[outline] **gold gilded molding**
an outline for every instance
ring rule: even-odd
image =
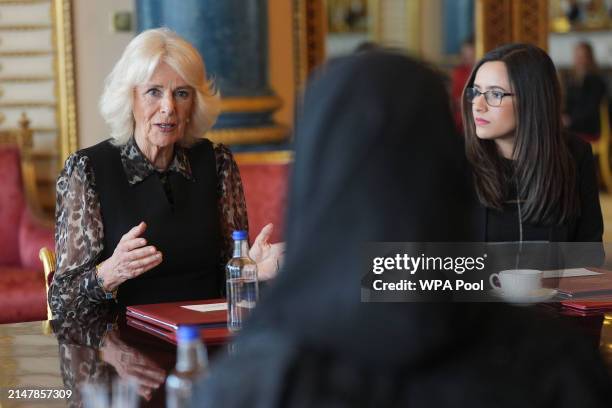
[[[45,24],[39,24],[35,25],[0,25],[0,31],[31,31],[36,30],[51,29],[53,25]]]
[[[75,99],[75,88],[72,31],[71,10],[71,0],[52,0],[52,11],[54,19],[54,30],[56,53],[56,75],[57,81],[56,86],[59,105],[57,110],[57,114],[59,127],[59,147],[61,156],[60,165],[66,157],[77,149],[78,142],[77,137],[77,115]]]
[[[549,23],[549,0],[513,0],[512,9],[512,40],[515,42],[521,42],[534,44],[543,49],[548,51]]]
[[[0,83],[13,83],[36,82],[40,82],[53,81],[55,77],[51,76],[32,76],[24,77],[26,76],[22,77],[0,77]]]
[[[237,163],[242,165],[245,164],[283,164],[292,163],[294,155],[292,151],[286,150],[282,150],[280,151],[252,152],[245,152],[235,153],[234,157]]]
[[[49,3],[50,0],[0,0],[0,5],[17,5],[32,4]]]
[[[481,58],[485,53],[502,44],[514,42],[524,42],[534,44],[545,50],[548,50],[549,22],[549,0],[476,0],[476,48],[477,58]]]
[[[282,106],[282,101],[277,95],[270,95],[269,96],[247,97],[230,97],[221,99],[221,111],[224,112],[263,112],[277,110]]]
[[[0,51],[0,57],[22,57],[39,56],[43,56],[54,55],[53,51],[45,50],[32,50],[30,51]]]
[[[476,50],[477,58],[481,58],[485,53],[502,44],[512,42],[512,0],[476,0],[475,10],[476,18]]]
[[[58,105],[54,102],[49,102],[27,101],[4,101],[0,103],[0,108],[9,108],[32,107],[45,107],[54,108]]]
[[[326,53],[325,40],[327,32],[327,20],[324,0],[293,0],[294,27],[293,33],[294,53],[295,79],[295,88],[298,92],[302,90],[305,83],[311,72],[325,60]]]
[[[289,133],[289,127],[282,125],[276,125],[268,127],[246,128],[216,129],[211,130],[206,133],[205,137],[216,143],[221,143],[229,145],[238,144],[259,144],[285,141],[287,136]]]
[[[606,365],[609,366],[612,364],[612,313],[606,313],[603,320],[602,325],[600,337],[600,342],[599,349],[603,359],[606,361]]]

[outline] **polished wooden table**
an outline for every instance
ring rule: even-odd
[[[81,406],[78,390],[80,384],[87,381],[111,383],[115,377],[135,376],[138,380],[142,406],[164,407],[165,403],[164,385],[166,376],[174,366],[176,349],[174,345],[126,325],[124,316],[120,314],[109,314],[104,316],[84,316],[70,321],[32,322],[0,325],[0,408],[37,406],[44,407]],[[567,316],[550,306],[554,318],[560,318],[580,327],[593,342],[593,347],[598,347],[612,375],[612,314],[583,317]],[[207,348],[210,355],[214,358],[223,354],[226,350],[221,346]],[[15,390],[33,390],[30,396],[16,398]],[[50,390],[52,395],[41,400],[40,390]],[[60,393],[74,393],[69,400],[60,398]],[[39,390],[38,399],[34,395],[34,390]]]
[[[101,317],[77,319],[69,321],[33,322],[0,325],[0,408],[37,406],[46,407],[82,406],[78,389],[83,382],[99,382],[111,384],[116,377],[134,377],[138,380],[142,406],[165,407],[165,378],[175,366],[176,346],[128,326],[122,314],[112,314]],[[221,355],[224,351],[223,346],[208,347],[209,358]],[[60,398],[67,395],[68,391],[73,392],[70,399]]]

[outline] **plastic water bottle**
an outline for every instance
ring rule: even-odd
[[[255,306],[258,298],[257,264],[249,256],[249,248],[246,231],[234,231],[232,235],[234,242],[234,247],[233,256],[228,263],[226,267],[228,314],[228,329],[234,332],[241,329],[244,321]]]
[[[191,326],[179,326],[177,333],[178,346],[177,347],[177,360],[175,369],[171,372],[166,381],[166,406],[169,408],[189,407],[193,386],[201,376],[205,374],[208,363],[208,359],[205,346],[201,342],[198,328]]]

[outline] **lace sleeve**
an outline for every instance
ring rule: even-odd
[[[217,168],[218,182],[219,209],[222,239],[222,248],[220,261],[223,267],[231,257],[233,246],[231,235],[234,230],[246,230],[248,233],[248,222],[245,198],[240,174],[236,163],[230,150],[224,145],[220,144],[216,144],[214,148]]]
[[[58,177],[56,189],[56,225],[55,229],[56,255],[56,271],[49,292],[49,302],[54,315],[64,316],[87,312],[95,305],[107,302],[104,295],[95,278],[95,267],[103,247],[103,239],[104,235],[99,198],[96,191],[93,170],[87,157],[76,153],[67,158],[64,168]]]

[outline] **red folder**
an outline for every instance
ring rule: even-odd
[[[127,325],[147,333],[174,344],[177,344],[176,331],[174,330],[167,330],[162,327],[149,324],[141,320],[128,317],[126,319]],[[200,336],[205,345],[218,345],[227,342],[231,336],[231,332],[225,327],[218,327],[204,328],[200,330]]]
[[[589,268],[597,272],[602,272],[598,275],[564,278],[553,278],[543,279],[543,286],[547,287],[556,288],[559,292],[560,296],[568,299],[589,298],[606,295],[612,296],[612,272],[595,268]]]
[[[167,303],[128,306],[126,312],[127,317],[145,322],[149,325],[158,327],[166,331],[176,331],[179,325],[197,325],[210,328],[214,326],[219,327],[225,326],[227,319],[227,310],[204,312],[200,312],[184,308],[181,306],[202,304],[223,303],[227,301],[224,299],[208,299],[210,300],[192,301],[186,301]]]
[[[599,296],[581,300],[569,300],[561,302],[564,307],[568,308],[582,312],[598,313],[602,313],[607,311],[612,310],[612,296],[608,295],[606,296]]]

